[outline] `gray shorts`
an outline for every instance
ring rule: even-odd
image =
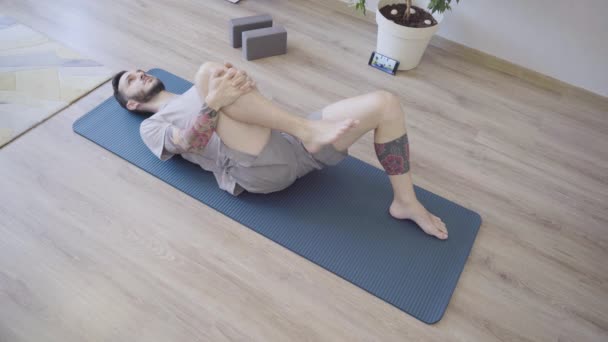
[[[271,129],[271,137],[259,155],[255,156],[231,148],[221,143],[219,159],[222,160],[222,165],[231,166],[223,171],[236,181],[237,185],[234,195],[238,195],[243,189],[253,193],[268,193],[282,190],[286,188],[296,180],[314,170],[319,170],[325,167],[337,164],[348,156],[348,151],[338,151],[331,144],[323,147],[319,152],[312,154],[306,150],[301,140],[287,133]],[[312,120],[320,120],[322,111],[316,111],[307,116]]]

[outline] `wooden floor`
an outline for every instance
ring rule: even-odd
[[[301,116],[340,99],[382,88],[399,94],[407,114],[415,184],[479,212],[484,221],[471,254],[443,320],[432,326],[421,322],[320,267],[239,224],[72,132],[71,123],[112,94],[108,83],[0,150],[0,341],[411,341],[608,341],[608,99],[540,89],[508,75],[485,69],[431,45],[418,69],[391,77],[365,65],[375,45],[375,25],[325,8],[324,0],[245,0],[238,6],[221,0],[163,1],[0,0],[1,11],[113,69],[162,67],[189,79],[202,62],[227,60],[247,70],[258,82],[262,91],[283,107]],[[288,54],[249,62],[240,59],[241,50],[230,48],[226,22],[231,18],[267,12],[288,29]],[[369,134],[351,149],[352,155],[378,167]]]

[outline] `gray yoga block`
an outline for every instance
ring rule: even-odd
[[[242,32],[261,28],[272,27],[273,22],[272,17],[268,14],[261,14],[263,15],[258,15],[246,17],[236,18],[230,20],[230,37],[231,43],[234,48],[240,48],[242,45]]]
[[[243,57],[247,60],[252,60],[272,56],[283,54],[287,53],[287,33],[284,27],[276,25],[272,27],[253,30],[243,32],[242,36],[243,44]]]

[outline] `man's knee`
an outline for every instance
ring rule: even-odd
[[[378,90],[373,93],[375,96],[380,105],[385,109],[389,106],[390,106],[401,103],[400,102],[399,96],[394,93],[390,91],[385,90],[381,89],[383,90]]]
[[[223,69],[225,67],[221,63],[209,61],[202,64],[197,71],[197,72],[195,76],[195,81],[202,83],[206,83],[208,81],[209,77],[215,70],[219,69]]]
[[[401,101],[398,95],[392,92],[385,90],[379,90],[374,92],[375,97],[380,111],[384,114],[384,118],[387,120],[403,119],[403,111],[394,109],[401,109]]]
[[[211,61],[207,61],[202,64],[199,68],[197,73],[201,74],[205,73],[209,73],[217,69],[218,68],[224,68],[224,65],[218,62]]]
[[[202,64],[199,68],[194,78],[194,82],[195,86],[203,92],[203,95],[206,95],[208,91],[208,84],[210,76],[213,72],[219,68],[225,68],[221,63],[208,61]]]

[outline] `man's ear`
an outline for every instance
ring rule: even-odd
[[[126,104],[127,109],[133,111],[133,110],[137,110],[138,108],[141,104],[139,102],[132,100],[128,100]]]

